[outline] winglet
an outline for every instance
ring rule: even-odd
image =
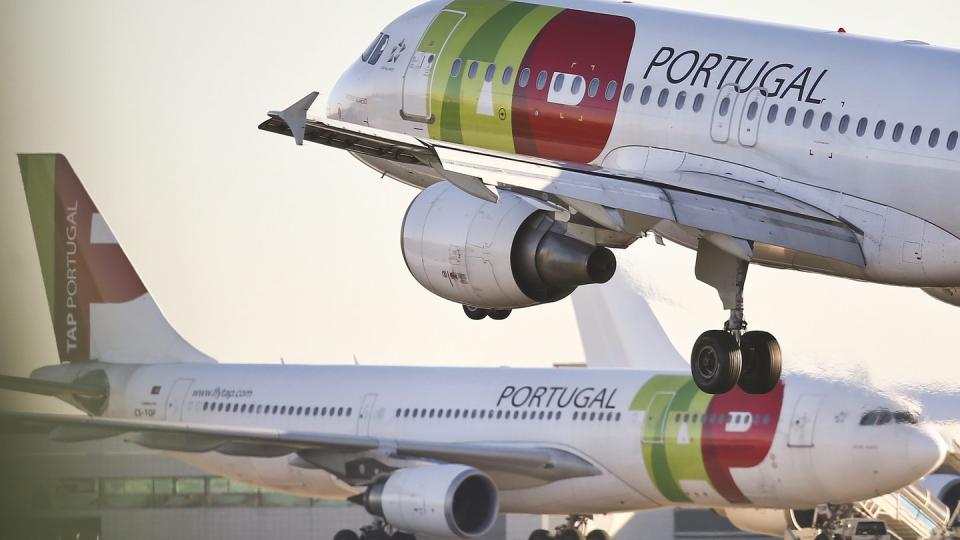
[[[306,116],[307,112],[319,95],[319,92],[314,91],[282,111],[271,111],[267,113],[271,117],[278,118],[284,121],[290,129],[297,145],[302,146],[304,140],[305,132]]]

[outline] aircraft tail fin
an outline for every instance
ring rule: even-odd
[[[603,285],[579,287],[572,295],[575,314],[587,363],[591,367],[660,369],[669,370],[688,370],[688,364],[673,345],[645,297],[643,289],[624,268],[609,282]]]
[[[65,157],[59,154],[22,154],[18,157],[50,312],[61,362],[101,361],[119,363],[208,362],[214,361],[190,345],[168,323]]]

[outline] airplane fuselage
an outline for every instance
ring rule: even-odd
[[[960,52],[911,41],[899,42],[629,5],[583,0],[549,0],[535,3],[446,0],[426,3],[390,23],[366,54],[343,75],[328,103],[326,114],[331,118],[435,141],[496,152],[641,174],[662,171],[697,171],[744,181],[812,205],[850,225],[857,232],[866,264],[862,266],[757,242],[752,262],[891,284],[920,287],[951,287],[960,284],[960,216],[955,209],[960,193],[956,178],[960,167],[960,109],[950,89],[960,84]],[[439,180],[433,170],[360,155],[361,160],[397,179],[423,187]],[[700,232],[663,221],[652,230],[695,249]]]
[[[754,397],[738,391],[716,397],[699,392],[688,375],[631,370],[567,369],[490,369],[163,364],[148,366],[106,366],[112,393],[105,417],[177,422],[189,425],[277,429],[292,432],[372,436],[388,447],[391,440],[544,446],[567,450],[597,467],[602,474],[547,483],[507,474],[498,478],[502,512],[569,513],[626,511],[669,506],[805,508],[824,501],[846,502],[892,491],[917,479],[930,460],[920,454],[931,440],[918,426],[902,424],[860,425],[863,414],[896,406],[878,395],[830,382],[790,377],[772,393]],[[247,448],[243,458],[219,452],[173,452],[174,456],[206,470],[273,489],[317,497],[342,498],[363,491],[288,455],[251,457]],[[101,364],[43,369],[52,371],[105,369]],[[379,465],[368,461],[371,476]],[[917,471],[903,464],[917,463]]]

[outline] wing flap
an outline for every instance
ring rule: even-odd
[[[444,169],[481,178],[488,184],[504,188],[512,186],[585,201],[653,218],[669,220],[685,226],[826,257],[863,267],[865,262],[856,232],[847,224],[812,206],[771,190],[701,172],[667,172],[641,175],[606,169],[573,168],[549,162],[483,154],[447,146],[438,146],[434,148]]]

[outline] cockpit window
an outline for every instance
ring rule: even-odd
[[[381,33],[376,38],[361,56],[361,59],[365,62],[371,65],[375,65],[379,60],[384,51],[389,40],[389,35]]]
[[[865,413],[861,418],[860,425],[865,426],[884,425],[892,423],[916,425],[920,423],[920,418],[918,414],[908,411],[898,411],[892,412],[888,410],[880,409]]]

